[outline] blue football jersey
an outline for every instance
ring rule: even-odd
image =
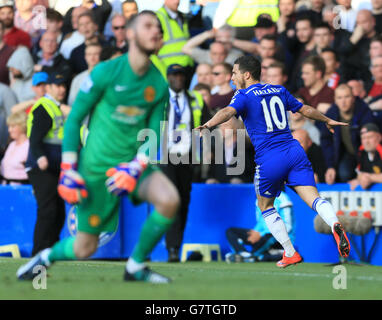
[[[289,142],[293,141],[293,137],[289,128],[288,121],[287,111],[296,112],[304,105],[295,98],[282,86],[277,86],[257,83],[245,89],[237,90],[228,106],[233,107],[237,112],[237,116],[241,116],[243,120],[252,143],[255,149],[256,159],[266,154],[267,150],[276,149],[285,149]]]

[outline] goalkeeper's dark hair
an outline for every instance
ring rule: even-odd
[[[260,61],[256,58],[252,56],[242,56],[235,60],[234,64],[238,64],[238,67],[241,73],[249,72],[250,73],[252,78],[255,80],[259,81],[260,80],[261,70],[261,65]]]
[[[132,28],[134,29],[136,26],[137,21],[140,16],[146,15],[150,15],[156,18],[157,19],[160,26],[161,32],[163,35],[163,31],[159,20],[155,12],[150,10],[144,10],[140,12],[140,13],[132,15],[127,21],[126,24],[126,30]]]

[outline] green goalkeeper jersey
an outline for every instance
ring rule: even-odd
[[[105,175],[106,170],[122,162],[129,162],[135,157],[142,142],[138,140],[138,133],[143,129],[148,128],[153,130],[157,138],[149,140],[158,150],[160,139],[160,121],[164,120],[164,112],[169,99],[169,92],[167,83],[157,68],[150,61],[150,67],[144,75],[140,76],[134,73],[128,59],[128,53],[117,58],[98,64],[83,83],[74,103],[65,125],[63,145],[63,152],[72,151],[77,151],[80,145],[80,130],[82,122],[86,116],[90,114],[89,125],[89,132],[85,146],[81,149],[80,160],[80,171],[87,174]]]

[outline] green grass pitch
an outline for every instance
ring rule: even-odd
[[[346,276],[346,289],[333,289],[333,282],[345,284],[334,279],[342,273],[333,273],[333,266],[322,264],[304,263],[279,270],[274,263],[252,263],[230,264],[223,262],[189,262],[176,264],[148,262],[153,269],[173,279],[173,283],[157,285],[145,283],[128,283],[122,281],[125,262],[121,261],[72,261],[58,262],[48,270],[46,289],[34,290],[32,282],[18,281],[15,275],[18,267],[28,259],[0,258],[0,299],[50,299],[69,299],[156,300],[221,300],[296,299],[300,300],[309,299],[382,299],[382,267],[364,265],[360,266],[345,264]]]

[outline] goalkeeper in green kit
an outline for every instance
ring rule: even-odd
[[[50,267],[55,261],[83,259],[91,256],[97,250],[99,234],[104,231],[113,232],[118,227],[120,196],[127,194],[131,201],[136,204],[145,201],[151,203],[155,208],[143,225],[139,239],[126,265],[124,276],[125,281],[144,281],[154,283],[168,283],[170,279],[153,271],[144,264],[145,260],[172,224],[180,201],[176,188],[155,165],[150,164],[147,152],[148,148],[143,152],[137,137],[140,130],[148,128],[154,131],[157,137],[153,147],[159,146],[160,134],[160,125],[169,96],[169,92],[167,83],[156,67],[150,62],[149,57],[160,44],[162,35],[159,21],[152,11],[143,11],[128,22],[126,32],[129,43],[129,52],[115,59],[101,63],[95,67],[89,76],[83,83],[65,125],[60,182],[58,188],[60,194],[68,203],[77,204],[78,230],[76,236],[63,239],[50,248],[43,250],[17,271],[17,278],[24,280],[31,280],[37,275],[33,273],[34,266],[40,265]],[[79,153],[81,124],[87,115],[90,115],[89,130],[85,145]]]

